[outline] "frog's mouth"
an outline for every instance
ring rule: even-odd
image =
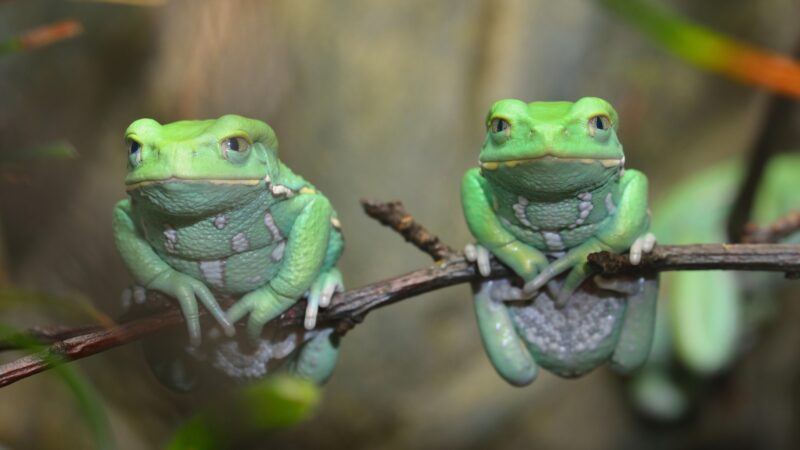
[[[567,162],[589,164],[593,164],[600,163],[604,168],[619,167],[624,161],[619,158],[582,158],[560,157],[547,154],[543,156],[530,158],[496,161],[484,161],[480,162],[481,168],[488,170],[495,170],[501,167],[513,168],[519,165],[536,162],[546,161]]]
[[[229,179],[207,178],[192,179],[176,177],[170,177],[165,179],[145,180],[135,181],[130,183],[126,183],[126,191],[132,191],[149,186],[162,185],[174,183],[183,184],[199,184],[222,185],[256,186],[264,179]]]

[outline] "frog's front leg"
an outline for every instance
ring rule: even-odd
[[[462,203],[465,217],[468,226],[480,245],[496,256],[501,261],[512,269],[515,273],[526,281],[532,280],[542,270],[547,266],[548,262],[544,254],[536,249],[520,241],[503,226],[491,205],[491,193],[489,185],[477,169],[471,169],[465,174],[462,184]],[[485,254],[478,253],[478,257],[473,259],[479,263],[479,270],[484,276],[488,275],[489,268],[488,259]],[[479,246],[475,251],[482,252]]]
[[[208,310],[229,336],[234,333],[234,329],[211,292],[204,283],[173,269],[157,255],[148,242],[141,237],[132,219],[130,201],[126,199],[121,201],[115,206],[112,223],[116,245],[125,263],[138,283],[146,288],[156,290],[176,299],[181,307],[187,327],[191,343],[195,345],[199,345],[201,336],[198,306],[198,299]]]
[[[564,272],[569,271],[557,299],[557,304],[564,304],[572,294],[593,272],[587,260],[589,254],[602,251],[621,253],[631,248],[638,238],[643,237],[638,248],[639,259],[642,250],[652,249],[656,239],[647,236],[646,230],[649,224],[649,215],[647,207],[647,179],[642,173],[634,170],[627,170],[619,182],[621,191],[620,203],[612,214],[607,224],[594,236],[568,251],[566,255],[553,262],[536,277],[525,285],[524,290],[528,293],[534,293],[552,279]]]
[[[289,233],[288,240],[279,271],[267,285],[247,294],[228,310],[227,317],[233,323],[250,313],[247,328],[251,336],[258,336],[266,323],[279,315],[294,304],[310,287],[318,275],[325,256],[330,232],[330,219],[333,210],[329,202],[325,197],[315,194],[303,194],[284,201],[274,207],[273,215],[291,214],[299,210]]]
[[[511,384],[517,386],[523,386],[529,384],[536,378],[538,371],[537,365],[525,345],[518,336],[507,308],[503,301],[511,298],[518,289],[511,286],[508,280],[490,280],[482,282],[479,286],[473,286],[475,311],[482,341],[491,362],[498,373]]]

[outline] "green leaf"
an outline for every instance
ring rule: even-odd
[[[200,450],[236,447],[236,443],[259,436],[274,430],[289,427],[309,417],[320,401],[320,390],[312,381],[287,375],[276,375],[239,389],[223,399],[205,407],[186,422],[175,434],[168,447],[171,450],[181,450],[185,449]]]

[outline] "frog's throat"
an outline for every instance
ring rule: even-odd
[[[512,168],[519,165],[532,162],[541,161],[547,161],[580,162],[578,163],[591,164],[598,163],[607,168],[620,166],[623,160],[619,158],[580,158],[558,157],[551,155],[546,155],[538,157],[500,161],[486,161],[480,162],[480,166],[484,169],[489,170],[495,170],[502,166]]]
[[[169,177],[171,178],[152,180],[146,180],[134,182],[126,185],[126,191],[131,191],[148,186],[172,183],[193,184],[193,183],[197,184],[201,183],[215,185],[234,185],[255,186],[262,182],[264,178],[252,179],[215,179],[211,178],[197,179],[191,179],[175,177]]]

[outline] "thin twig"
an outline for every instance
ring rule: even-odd
[[[363,199],[361,203],[364,210],[367,215],[402,235],[407,241],[432,257],[436,261],[446,260],[457,252],[442,242],[438,237],[430,232],[423,226],[416,222],[411,215],[406,212],[400,201],[383,202]]]
[[[751,223],[746,227],[743,242],[752,244],[761,243],[776,243],[796,232],[800,231],[800,211],[794,211],[785,215],[775,222],[768,226],[764,227],[759,227]]]
[[[680,270],[763,270],[800,273],[800,245],[776,244],[744,245],[707,244],[680,246],[658,246],[636,266],[631,266],[626,255],[599,253],[590,255],[588,259],[605,273],[638,272]],[[330,306],[319,313],[318,324],[335,326],[348,321],[358,321],[371,311],[411,297],[458,284],[485,279],[478,274],[474,265],[457,253],[452,253],[446,260],[407,274],[375,283],[337,295],[333,298]],[[183,324],[183,316],[177,307],[171,306],[110,328],[84,328],[80,333],[51,343],[45,354],[32,354],[0,366],[0,387],[7,385],[48,369],[55,358],[43,356],[53,356],[70,360],[80,359],[138,340],[161,330]],[[280,326],[291,327],[302,326],[306,301],[299,301],[277,320]],[[496,261],[492,261],[492,279],[515,276],[510,270]],[[399,209],[395,207],[385,209],[388,214]],[[58,332],[70,334],[70,330],[61,328]],[[40,337],[47,337],[48,333],[38,332]],[[227,306],[232,300],[222,302]]]

